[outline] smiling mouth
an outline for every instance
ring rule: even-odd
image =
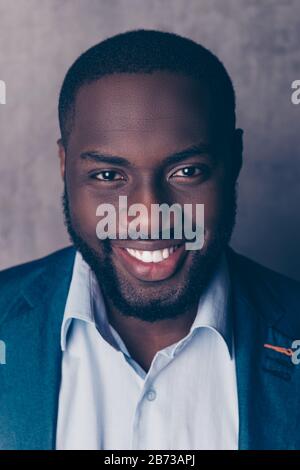
[[[136,249],[136,247],[129,247],[113,246],[113,251],[115,254],[115,261],[117,265],[122,265],[122,269],[136,278],[142,281],[160,281],[171,277],[180,269],[187,255],[187,251],[185,249],[185,243],[180,243],[159,248],[161,249],[144,250]]]
[[[159,263],[167,259],[178,249],[180,245],[175,245],[173,246],[158,250],[150,250],[152,251],[144,250],[138,250],[130,248],[125,248],[128,253],[134,258],[135,258],[144,263]]]

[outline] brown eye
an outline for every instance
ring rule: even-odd
[[[199,167],[193,166],[188,166],[190,167],[185,167],[178,170],[170,176],[175,177],[191,177],[200,175],[202,172],[202,171]]]
[[[95,178],[101,181],[108,181],[106,182],[114,181],[118,181],[124,179],[122,175],[116,171],[112,170],[104,170],[94,175],[94,179]]]

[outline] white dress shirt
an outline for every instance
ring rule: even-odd
[[[230,283],[226,258],[224,254],[212,280],[200,299],[197,314],[188,335],[179,341],[157,352],[147,373],[131,357],[122,339],[108,322],[102,294],[93,272],[77,252],[61,330],[62,364],[62,376],[59,397],[56,449],[158,450],[238,449],[238,404],[231,313],[229,306]]]

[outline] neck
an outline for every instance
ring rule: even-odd
[[[166,319],[151,323],[137,318],[125,316],[111,305],[107,305],[108,318],[110,323],[120,336],[124,342],[132,358],[146,371],[148,371],[155,355],[158,351],[168,346],[177,342],[188,334],[197,313],[198,302],[186,311],[174,318]]]

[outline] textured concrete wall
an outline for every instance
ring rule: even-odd
[[[273,268],[300,279],[299,216],[300,192],[300,106],[291,104],[291,81],[300,78],[300,2],[296,0],[44,0],[0,0],[0,79],[5,80],[7,87],[7,105],[0,105],[0,264],[1,268],[41,256],[68,243],[61,215],[60,196],[62,190],[56,154],[56,142],[58,131],[56,111],[58,91],[67,68],[82,51],[106,37],[119,32],[138,27],[155,28],[172,31],[188,36],[210,48],[224,61],[235,83],[238,103],[238,124],[245,129],[245,162],[240,181],[238,222],[232,244],[236,249]]]

